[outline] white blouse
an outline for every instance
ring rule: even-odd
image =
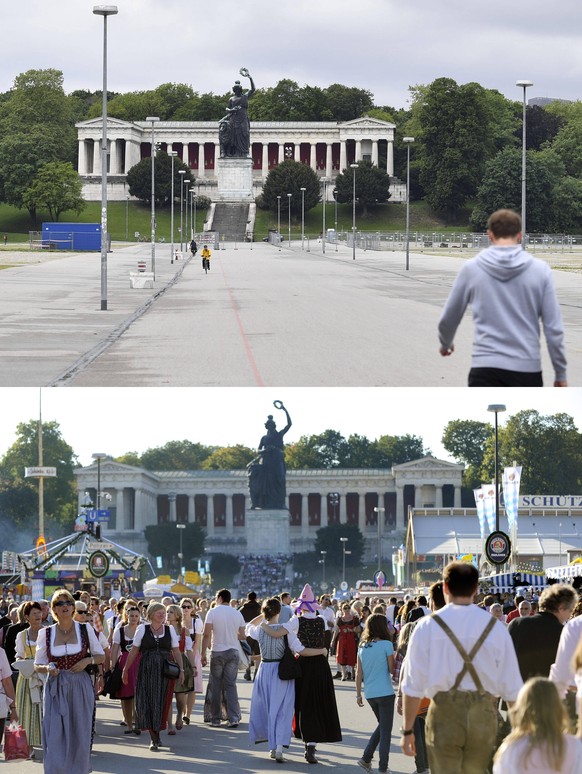
[[[77,654],[81,652],[83,646],[80,628],[80,624],[75,621],[74,624],[76,632],[76,642],[63,645],[55,645],[54,643],[56,632],[56,624],[40,631],[37,640],[37,645],[35,655],[35,664],[49,664],[46,644],[46,636],[45,632],[48,630],[50,638],[50,645],[52,656],[59,657]],[[104,651],[98,640],[94,630],[90,625],[86,625],[91,655],[104,655]]]
[[[149,627],[149,624],[140,624],[137,628],[133,640],[133,645],[136,647],[140,647],[146,630],[146,626]],[[171,648],[179,648],[179,639],[174,627],[166,624],[170,630],[171,640]],[[165,635],[165,627],[158,638],[152,631],[152,633],[155,639],[159,639]]]

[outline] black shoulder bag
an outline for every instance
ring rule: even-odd
[[[278,666],[278,675],[281,680],[293,680],[301,677],[302,673],[299,661],[294,655],[289,646],[287,635],[285,635],[284,638],[285,650],[281,660]]]

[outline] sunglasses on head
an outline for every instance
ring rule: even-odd
[[[72,601],[62,599],[64,600],[59,600],[53,603],[53,607],[65,607],[63,606],[72,607],[73,605]]]

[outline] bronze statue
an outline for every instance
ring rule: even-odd
[[[284,456],[284,446],[283,437],[292,425],[290,415],[281,401],[274,401],[274,407],[284,411],[287,419],[287,425],[281,431],[277,431],[273,416],[269,415],[265,426],[267,433],[261,439],[258,449],[259,455],[248,464],[249,488],[252,509],[270,509],[277,510],[286,508],[286,470]]]
[[[252,78],[246,68],[241,68],[240,73],[243,77],[249,77],[251,88],[244,94],[240,81],[236,81],[232,91],[234,95],[230,98],[226,109],[227,115],[219,121],[220,157],[243,158],[248,157],[250,146],[250,123],[247,110],[249,99],[255,92],[255,86]]]

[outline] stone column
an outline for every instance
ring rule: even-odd
[[[101,146],[100,148],[101,139],[99,138],[94,140],[93,153],[93,175],[101,175]]]
[[[362,533],[362,534],[366,535],[366,525],[365,500],[359,492],[358,495],[358,499],[357,503],[358,507],[358,527]]]
[[[218,165],[218,160],[220,157],[220,147],[219,143],[215,143],[214,146],[214,174],[216,177],[217,173]]]
[[[207,494],[207,534],[210,536],[215,534],[214,515],[214,503],[212,494]]]
[[[325,171],[326,177],[331,178],[333,173],[332,149],[332,143],[327,143],[326,148],[326,169]]]
[[[152,523],[149,518],[149,508],[150,504],[146,492],[141,489],[135,489],[135,495],[134,528],[136,532],[142,532],[148,524]]]
[[[461,487],[459,486],[455,486],[454,489],[454,507],[456,508],[460,508],[461,506]]]
[[[434,487],[436,491],[435,504],[436,508],[442,508],[443,506],[443,492],[442,485],[438,486],[438,485]]]
[[[124,172],[126,175],[130,168],[140,161],[139,144],[135,142],[130,140],[126,140],[126,148],[125,159]]]
[[[310,143],[310,166],[315,172],[317,169],[317,160],[316,149],[317,151],[316,143]]]
[[[371,159],[372,163],[374,166],[378,166],[379,155],[378,150],[378,141],[373,139],[372,144],[372,155]]]
[[[405,521],[403,507],[403,486],[396,486],[396,531],[403,531],[405,527]]]
[[[346,169],[347,165],[347,149],[345,141],[341,141],[340,146],[340,172]]]
[[[355,163],[359,162],[362,158],[362,145],[361,140],[356,140],[355,147]]]
[[[78,142],[78,171],[79,175],[83,175],[87,174],[87,160],[85,140],[81,138]]]
[[[233,517],[233,506],[232,495],[228,494],[226,496],[226,512],[225,516],[226,536],[234,536]]]
[[[198,149],[198,177],[205,177],[205,168],[204,147],[204,143],[200,142]]]
[[[195,495],[188,495],[188,508],[187,519],[188,523],[195,522]]]
[[[125,523],[125,516],[124,489],[120,488],[115,491],[116,519],[116,531],[129,529],[129,525]]]
[[[296,162],[300,162],[300,150],[301,150],[299,142],[295,142],[294,145],[294,155],[293,157]]]
[[[308,499],[305,494],[301,494],[301,534],[303,538],[307,538],[309,534],[309,522],[308,503]]]
[[[109,174],[113,175],[118,173],[118,154],[117,141],[113,138],[109,143],[109,156],[110,160],[109,167]]]
[[[347,523],[346,495],[340,492],[339,502],[338,505],[339,523],[343,524]]]
[[[282,163],[285,159],[284,152],[284,143],[279,143],[278,148],[278,164]]]
[[[393,140],[388,140],[387,145],[387,174],[392,177],[394,176],[394,145]]]
[[[168,496],[169,502],[169,518],[170,522],[177,522],[176,499],[176,494],[171,492]]]
[[[320,495],[320,525],[322,528],[328,526],[328,510],[327,508],[328,504],[326,495]]]
[[[265,179],[269,172],[269,164],[268,147],[268,143],[263,143],[262,148],[262,158],[261,177]]]
[[[188,143],[187,141],[183,141],[182,146],[182,162],[188,166],[189,168],[189,148]]]

